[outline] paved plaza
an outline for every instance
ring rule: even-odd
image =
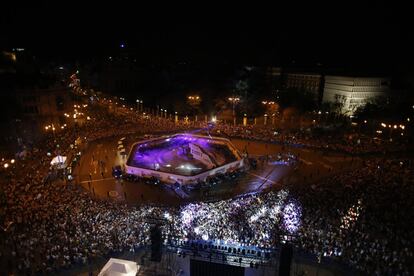
[[[214,186],[190,192],[188,197],[183,198],[167,185],[155,185],[144,181],[130,182],[124,179],[117,179],[112,176],[112,167],[117,165],[124,166],[127,159],[118,153],[118,141],[123,137],[116,137],[90,143],[82,154],[81,162],[75,171],[75,179],[96,198],[109,198],[120,201],[124,201],[130,204],[145,204],[152,203],[158,205],[178,205],[194,201],[206,201],[217,200],[279,187],[282,183],[289,184],[310,185],[319,179],[342,171],[355,169],[363,163],[361,159],[338,153],[328,153],[317,150],[283,146],[275,144],[237,139],[230,140],[240,152],[247,152],[249,157],[257,158],[258,164],[257,169],[249,168],[235,181],[224,181]],[[296,166],[273,164],[267,161],[269,157],[282,153],[289,153],[297,156],[300,161]],[[128,153],[133,143],[144,139],[144,137],[131,135],[122,141]]]

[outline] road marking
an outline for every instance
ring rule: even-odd
[[[79,182],[79,183],[83,184],[84,183],[92,182],[90,183],[103,181],[113,179],[115,179],[111,177],[109,178],[99,179],[88,181],[90,180],[87,180]]]
[[[253,173],[248,172],[250,173],[247,174],[249,174],[256,177],[260,178],[260,179],[268,181],[273,183],[274,184],[278,183],[274,181],[269,179]]]
[[[323,167],[327,169],[333,169],[333,167],[329,165],[327,165],[327,164],[323,162],[318,162],[321,164],[322,164]]]
[[[305,161],[307,160],[300,158],[298,159],[307,165],[312,165],[313,163],[309,161]]]

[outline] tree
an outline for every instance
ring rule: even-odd
[[[339,115],[343,113],[343,109],[345,105],[346,101],[346,97],[343,95],[336,94],[335,96],[335,100],[333,104],[332,103],[333,112]]]
[[[310,111],[315,109],[317,105],[316,99],[314,94],[308,91],[301,89],[291,88],[290,88],[279,91],[279,98],[278,102],[281,107],[284,108],[294,107],[301,111]]]
[[[371,99],[364,105],[357,108],[354,114],[360,118],[369,119],[391,119],[404,121],[413,115],[413,108],[412,110],[413,103],[408,94],[397,97],[376,97]]]

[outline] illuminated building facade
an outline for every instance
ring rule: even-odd
[[[325,80],[323,98],[323,103],[330,103],[339,105],[343,114],[351,115],[355,112],[357,108],[364,105],[369,101],[377,97],[385,96],[389,93],[390,87],[390,79],[377,77],[359,77],[337,76],[325,76]]]

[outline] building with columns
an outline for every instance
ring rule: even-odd
[[[343,114],[352,115],[358,107],[365,105],[368,101],[381,96],[387,96],[390,90],[390,78],[372,77],[360,77],[338,76],[326,75],[325,79],[322,103],[335,103],[339,105]]]

